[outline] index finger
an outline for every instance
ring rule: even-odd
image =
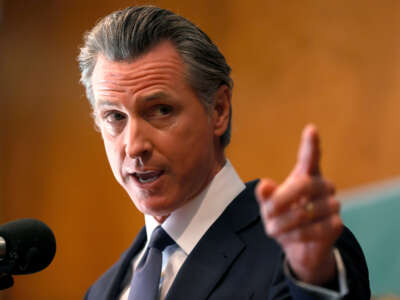
[[[302,136],[299,148],[297,161],[295,166],[291,174],[293,175],[306,174],[312,176],[317,176],[321,175],[320,172],[319,161],[320,163],[320,150],[319,135],[317,129],[313,124],[309,124],[303,129]]]

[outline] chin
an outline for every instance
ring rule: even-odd
[[[146,199],[139,201],[139,204],[134,201],[136,208],[144,214],[149,215],[156,217],[158,217],[169,216],[174,210],[178,208],[178,206],[174,205],[170,205],[165,203],[165,199],[164,201],[151,200],[149,199]]]

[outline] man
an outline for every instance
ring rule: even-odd
[[[370,299],[367,267],[361,249],[352,235],[342,224],[339,214],[339,203],[334,197],[334,186],[322,177],[319,170],[319,143],[317,130],[311,124],[304,129],[297,164],[283,184],[279,185],[267,179],[243,184],[224,154],[224,149],[229,143],[230,137],[232,81],[230,77],[230,68],[217,48],[201,30],[185,19],[161,8],[144,6],[127,8],[113,13],[102,20],[88,33],[79,58],[83,82],[94,111],[95,121],[100,130],[114,176],[129,195],[136,206],[145,216],[146,225],[130,248],[88,291],[86,299],[193,299]],[[162,231],[163,239],[169,241],[165,247],[153,247],[153,237]],[[156,292],[147,287],[149,278],[156,276]]]

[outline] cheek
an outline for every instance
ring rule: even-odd
[[[186,168],[191,168],[206,167],[207,164],[211,162],[212,158],[210,157],[213,151],[213,135],[212,130],[207,123],[199,122],[197,125],[192,123],[177,127],[173,132],[170,132],[169,138],[165,137],[163,139],[164,143],[163,144],[164,150],[169,152],[169,158],[175,162],[177,166],[183,168],[182,172],[187,171]],[[200,165],[204,164],[204,166]]]
[[[162,135],[159,140],[160,141],[159,145],[172,156],[180,157],[181,159],[185,159],[188,154],[196,150],[201,144],[199,132],[198,127],[196,131],[195,125],[189,124],[182,124],[176,127]]]
[[[108,139],[104,139],[103,135],[103,140],[106,153],[108,160],[115,177],[119,180],[122,156],[121,158],[121,152],[116,143]]]

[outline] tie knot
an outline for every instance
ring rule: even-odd
[[[151,248],[155,248],[161,251],[163,251],[166,247],[175,243],[173,239],[167,234],[161,226],[157,226],[154,230],[151,236],[148,247]]]

